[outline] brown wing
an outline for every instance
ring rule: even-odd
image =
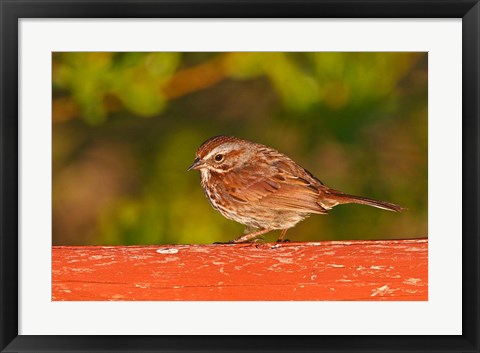
[[[308,174],[291,160],[274,163],[266,169],[261,171],[253,165],[245,167],[240,170],[227,173],[224,178],[227,193],[234,199],[239,202],[248,203],[253,202],[268,208],[283,210],[291,210],[309,213],[315,213],[324,214],[328,212],[318,203],[319,195],[318,187],[322,186],[321,182]],[[295,176],[299,174],[306,178]]]

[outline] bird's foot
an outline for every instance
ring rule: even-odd
[[[286,233],[288,229],[288,228],[286,229],[282,229],[281,233],[279,237],[276,241],[277,243],[286,242],[290,242],[290,240],[286,239],[284,239]]]
[[[266,241],[264,236],[262,235],[252,240],[251,242],[256,243],[265,243]]]
[[[217,245],[222,245],[229,244],[233,244],[236,242],[233,240],[228,240],[230,241],[222,242],[215,242],[212,244]]]

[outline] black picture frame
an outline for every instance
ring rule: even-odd
[[[136,352],[243,351],[262,352],[267,351],[296,352],[317,351],[368,352],[372,351],[419,352],[479,352],[479,234],[478,230],[479,106],[480,6],[477,0],[380,0],[376,1],[358,0],[232,0],[152,0],[100,1],[78,0],[34,0],[28,1],[0,0],[1,24],[1,87],[0,104],[1,111],[0,178],[1,279],[0,346],[2,352]],[[240,18],[315,18],[462,18],[463,154],[463,212],[462,257],[463,265],[462,320],[463,334],[458,336],[251,336],[247,338],[243,336],[32,336],[18,335],[18,157],[18,19],[23,18],[135,18]]]

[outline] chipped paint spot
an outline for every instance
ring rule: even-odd
[[[135,287],[139,288],[143,288],[144,289],[149,287],[149,284],[145,283],[138,283],[134,285],[136,286]]]
[[[371,296],[382,296],[390,294],[398,290],[396,289],[392,289],[387,286],[389,285],[386,285],[379,288],[372,290],[372,292]]]
[[[156,252],[162,254],[174,254],[178,253],[179,250],[175,248],[159,248],[161,249],[157,249]]]
[[[422,279],[414,278],[410,278],[406,280],[402,283],[406,284],[415,285],[420,285],[422,281],[420,280]]]

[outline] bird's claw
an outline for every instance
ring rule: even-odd
[[[266,241],[264,236],[262,236],[264,235],[260,236],[252,240],[253,243],[265,243]]]

